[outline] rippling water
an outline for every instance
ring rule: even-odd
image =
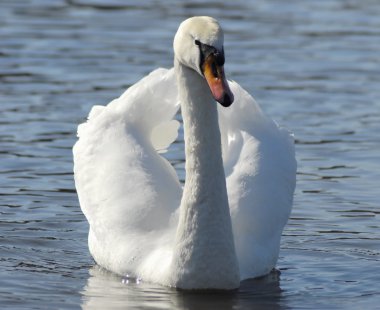
[[[2,308],[55,309],[117,309],[121,308],[160,309],[285,309],[292,308],[339,309],[364,309],[380,307],[380,227],[379,222],[380,134],[380,4],[377,0],[349,1],[329,0],[319,1],[171,1],[31,0],[1,0],[0,5],[0,303]],[[80,210],[73,182],[71,149],[75,141],[76,126],[84,120],[92,105],[106,103],[157,66],[172,66],[172,39],[178,25],[185,18],[193,15],[211,15],[219,19],[225,30],[226,70],[229,76],[241,84],[254,95],[264,110],[280,124],[289,128],[295,133],[299,169],[293,212],[284,233],[277,271],[264,278],[244,282],[239,291],[233,294],[189,294],[146,283],[139,283],[110,274],[94,265],[87,248],[87,223]],[[183,154],[177,149],[169,157],[183,178]]]

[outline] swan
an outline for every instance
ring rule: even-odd
[[[181,289],[214,289],[229,290],[238,288],[242,280],[266,275],[275,267],[278,258],[281,234],[291,212],[295,184],[296,166],[293,135],[265,115],[251,96],[235,82],[227,81],[224,70],[223,30],[215,18],[202,16],[189,18],[181,23],[174,38],[174,68],[156,70],[126,90],[122,95],[105,106],[93,106],[86,122],[78,126],[78,140],[73,148],[75,183],[81,208],[89,223],[88,243],[90,252],[97,264],[115,273],[139,278],[143,280]],[[184,186],[180,183],[174,169],[162,155],[177,137],[179,124],[174,118],[180,107],[183,120],[186,162],[186,174]]]

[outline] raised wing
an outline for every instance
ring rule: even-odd
[[[275,266],[278,256],[281,234],[290,214],[295,186],[296,166],[293,137],[284,129],[278,127],[272,120],[265,116],[252,97],[236,83],[231,82],[230,86],[236,100],[230,109],[219,108],[219,116],[222,139],[223,155],[235,243],[242,280],[266,274]],[[265,266],[260,269],[256,266]]]
[[[149,237],[152,242],[141,242],[142,238],[147,238],[149,232],[167,228],[174,211],[179,207],[182,190],[176,174],[171,165],[157,153],[168,147],[177,136],[178,123],[173,118],[179,107],[173,70],[158,69],[129,88],[123,95],[104,106],[95,106],[89,114],[88,121],[78,127],[78,140],[73,149],[75,182],[81,207],[90,224],[89,244],[91,253],[98,262],[103,260],[104,253],[110,253],[116,258],[125,257],[135,261],[149,249],[142,248],[151,246],[155,236]],[[129,265],[115,261],[115,266],[107,266],[112,270],[117,270],[118,265]],[[125,244],[125,249],[120,249],[120,244]],[[104,258],[105,263],[113,260]],[[107,251],[101,249],[109,245]],[[119,251],[124,251],[122,255]]]

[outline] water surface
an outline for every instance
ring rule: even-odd
[[[380,227],[379,223],[380,135],[380,5],[378,1],[242,1],[170,1],[30,0],[2,0],[0,4],[0,301],[1,309],[169,309],[373,309],[380,306]],[[119,277],[98,268],[87,251],[87,223],[80,210],[73,181],[71,147],[75,143],[76,126],[84,120],[92,105],[107,103],[132,84],[155,68],[172,66],[172,38],[181,20],[193,15],[211,15],[219,19],[225,30],[226,69],[228,76],[244,86],[276,121],[295,132],[297,157],[299,167],[293,212],[284,233],[277,270],[266,277],[244,282],[239,291],[233,294],[192,294]],[[169,157],[182,179],[184,174],[182,144],[180,140]]]

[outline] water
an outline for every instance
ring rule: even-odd
[[[0,6],[0,304],[2,309],[166,309],[170,308],[185,309],[370,309],[379,308],[380,296],[379,162],[380,152],[380,5],[378,1],[263,1],[151,1],[49,0],[1,0]],[[191,15],[212,15],[220,20],[225,29],[228,76],[241,84],[254,95],[264,110],[279,123],[291,129],[296,135],[296,147],[299,166],[293,213],[284,233],[277,271],[264,278],[245,282],[235,294],[191,294],[116,276],[95,267],[87,248],[87,223],[80,210],[73,182],[71,148],[75,141],[76,126],[84,120],[92,105],[106,103],[157,66],[172,66],[172,38],[180,21]],[[183,176],[183,156],[180,151],[170,156],[179,174]]]

